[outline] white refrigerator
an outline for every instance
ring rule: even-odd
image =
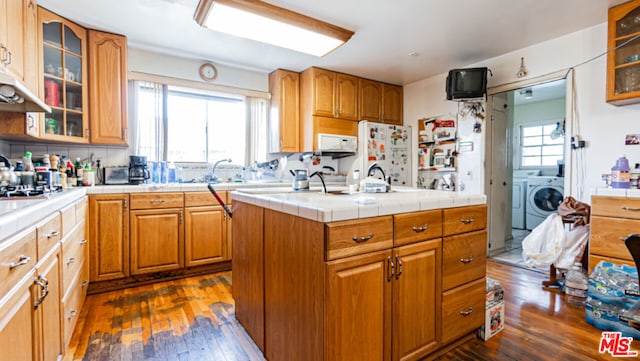
[[[383,169],[386,176],[391,178],[391,184],[401,186],[411,186],[412,182],[412,164],[411,159],[413,150],[412,145],[413,135],[411,126],[402,126],[364,121],[360,121],[358,132],[358,166],[360,169],[362,179],[367,176],[366,172],[370,165],[376,163]]]

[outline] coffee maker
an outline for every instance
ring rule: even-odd
[[[147,166],[147,157],[138,155],[130,155],[129,176],[129,184],[135,185],[142,184],[146,183],[150,176]]]

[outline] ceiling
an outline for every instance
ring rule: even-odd
[[[202,28],[192,19],[199,0],[38,0],[39,4],[83,26],[126,35],[130,47],[144,49],[268,73],[277,68],[300,71],[312,66],[318,66],[363,77],[402,85],[443,73],[450,69],[468,65],[607,21],[607,8],[625,0],[588,0],[588,5],[582,0],[319,0],[268,0],[273,4],[344,27],[356,33],[349,42],[322,58],[231,36]]]

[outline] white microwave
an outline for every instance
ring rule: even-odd
[[[323,134],[321,133],[316,136],[318,136],[318,140],[317,144],[320,151],[334,151],[353,152],[357,152],[357,137],[353,136],[340,135],[332,134]]]

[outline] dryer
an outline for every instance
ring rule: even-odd
[[[546,219],[548,216],[557,212],[558,207],[562,202],[564,198],[564,178],[560,177],[546,176],[533,176],[527,178],[527,188],[526,221],[526,228],[532,230]]]
[[[540,174],[540,170],[513,170],[512,205],[512,228],[519,229],[526,229],[526,216],[527,190],[527,178],[530,176],[536,176]]]

